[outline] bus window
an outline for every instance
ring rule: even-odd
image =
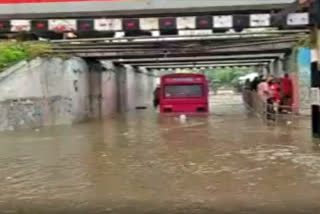
[[[164,92],[166,98],[170,98],[187,97],[199,97],[203,96],[203,86],[199,84],[194,84],[190,85],[190,84],[188,85],[167,85],[166,84]]]

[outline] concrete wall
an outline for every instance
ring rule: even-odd
[[[135,74],[136,86],[136,92],[135,90],[136,98],[136,106],[147,106],[151,104],[152,98],[151,96],[154,89],[154,87],[150,86],[150,79],[152,83],[153,82],[151,77],[146,75],[145,73],[136,72]]]
[[[86,119],[88,107],[89,86],[87,82],[88,76],[88,68],[85,62],[80,59],[74,59],[64,60],[56,58],[54,59],[37,59],[30,62],[23,62],[2,73],[0,77],[0,107],[1,111],[0,122],[0,130],[20,128],[37,127],[78,122]]]
[[[124,88],[125,86],[126,92],[126,98],[127,98],[126,102],[127,104],[126,109],[128,110],[132,110],[136,108],[136,103],[137,105],[136,99],[137,95],[136,93],[137,89],[137,85],[136,82],[137,82],[136,78],[138,78],[137,74],[135,72],[134,68],[130,66],[126,66],[124,70],[126,77],[126,82]]]
[[[117,112],[118,110],[118,104],[117,100],[118,98],[117,82],[116,69],[114,65],[112,63],[108,62],[104,62],[103,65],[104,68],[102,73],[101,74],[101,87],[102,101],[101,105],[102,117],[107,117]]]
[[[94,63],[90,63],[89,68],[89,106],[90,118],[100,118],[102,114],[102,99],[103,101],[101,90],[103,84],[102,81],[102,73],[104,69],[103,68],[101,64],[96,62],[92,62]]]
[[[311,104],[310,97],[310,92],[311,66],[310,68],[311,62],[311,53],[310,49],[306,48],[295,48],[290,54],[285,57],[284,64],[284,72],[289,73],[293,83],[293,107],[296,113],[305,114],[310,114],[310,108]]]
[[[133,110],[137,107],[146,106],[146,107],[151,106],[152,102],[153,91],[155,87],[154,83],[155,79],[154,77],[145,72],[141,72],[136,70],[131,66],[127,65],[127,66],[117,68],[116,71],[117,84],[119,89],[117,98],[119,96],[118,103],[118,111],[123,112]]]
[[[299,91],[299,92],[300,114],[309,115],[311,114],[311,103],[312,105],[311,96],[311,86],[310,82],[311,78],[311,49],[309,48],[299,48],[298,50],[297,63],[298,74],[299,80],[298,79]]]
[[[92,118],[100,118],[107,117],[115,113],[135,110],[137,106],[144,106],[152,104],[152,95],[154,78],[144,73],[137,73],[135,69],[129,66],[123,67],[115,67],[111,62],[86,62],[79,58],[74,58],[66,60],[58,58],[51,59],[37,59],[30,62],[22,62],[15,66],[0,74],[0,130],[11,130],[19,128],[31,128],[54,125],[76,123]]]

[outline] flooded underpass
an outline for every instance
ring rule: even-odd
[[[240,96],[221,94],[212,98],[212,113],[207,117],[188,117],[186,122],[181,122],[177,117],[159,116],[152,108],[115,116],[100,122],[92,122],[71,126],[64,126],[28,131],[7,132],[0,134],[0,208],[2,213],[120,213],[193,213],[197,214],[212,213],[304,213],[320,213],[320,153],[312,140],[309,127],[297,123],[287,126],[267,126],[251,114],[242,106]]]

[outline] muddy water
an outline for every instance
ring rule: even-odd
[[[0,213],[160,213],[282,213],[320,213],[320,153],[312,141],[307,123],[282,127],[266,126],[252,116],[241,106],[239,97],[221,95],[214,98],[212,113],[209,117],[198,117],[190,118],[184,123],[173,117],[160,117],[150,109],[128,114],[119,115],[101,122],[93,122],[80,125],[50,128],[28,131],[0,133]]]

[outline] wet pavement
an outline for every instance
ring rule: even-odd
[[[118,115],[100,122],[91,122],[78,125],[0,133],[0,213],[130,213],[172,213],[177,214],[192,213],[196,214],[213,213],[253,213],[288,213],[295,214],[320,213],[320,151],[311,139],[308,121],[294,121],[292,125],[268,126],[245,110],[239,96],[219,95],[212,99],[212,113],[207,117],[189,117],[185,123],[174,117],[159,116],[152,110],[139,110],[133,113]]]

